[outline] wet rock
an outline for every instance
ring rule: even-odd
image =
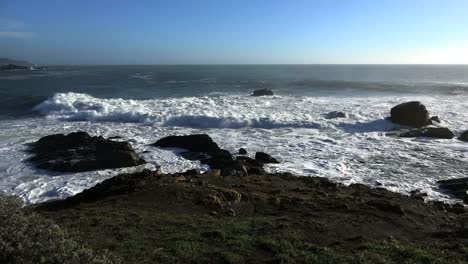
[[[259,161],[266,164],[267,163],[278,163],[280,162],[273,157],[266,153],[262,152],[256,152],[255,156],[255,160]]]
[[[193,134],[195,135],[173,136],[169,136],[161,139],[151,145],[154,146],[164,148],[180,148],[185,149],[192,152],[203,152],[207,153],[212,152],[216,152],[221,150],[217,144],[206,134]]]
[[[326,114],[325,118],[330,119],[341,118],[345,118],[347,117],[346,113],[339,111],[333,111]]]
[[[248,154],[246,149],[242,148],[240,148],[238,152],[239,155],[247,155]]]
[[[462,141],[468,142],[468,130],[464,131],[459,137],[459,140],[463,140]]]
[[[117,142],[99,137],[93,137],[85,132],[75,132],[67,135],[61,134],[57,134],[43,137],[33,144],[29,151],[35,155],[28,160],[39,168],[53,171],[68,172],[77,172],[93,170],[137,166],[146,163],[133,149],[129,143],[125,142]]]
[[[430,121],[432,121],[436,123],[441,123],[441,122],[438,116],[432,116],[430,119]]]
[[[229,151],[221,149],[209,136],[205,134],[199,135],[175,136],[164,137],[152,145],[155,146],[165,148],[170,147],[186,149],[190,151],[181,153],[181,156],[190,160],[197,160],[204,164],[208,165],[213,170],[219,170],[221,176],[244,176],[250,173],[263,173],[263,168],[251,165],[250,165],[244,160],[235,160],[229,152]]]
[[[248,157],[242,156],[237,156],[236,159],[237,161],[242,163],[245,167],[247,170],[248,174],[262,175],[267,173],[266,172],[263,168],[264,163]]]
[[[425,127],[427,128],[422,128],[414,129],[404,132],[399,135],[401,137],[427,137],[434,138],[447,139],[451,139],[455,137],[455,136],[451,130],[447,128],[443,127]]]
[[[452,195],[459,199],[463,199],[465,203],[468,198],[468,177],[464,178],[462,178],[447,180],[443,180],[436,182],[439,184],[439,188],[443,189]]]
[[[429,113],[424,105],[417,101],[413,101],[411,102],[403,103],[396,106],[391,109],[391,113],[390,120],[394,123],[414,127],[422,127],[431,124],[429,117]]]
[[[252,96],[270,96],[274,95],[273,91],[269,89],[260,89],[253,91],[251,95]]]
[[[424,197],[427,197],[428,195],[428,194],[424,192],[424,193],[419,190],[412,190],[410,193],[410,197],[414,199],[420,200],[424,201]]]

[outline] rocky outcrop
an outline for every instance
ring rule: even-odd
[[[274,95],[273,91],[269,89],[258,89],[260,90],[256,90],[252,92],[251,96],[270,96]]]
[[[195,135],[173,136],[169,136],[161,139],[152,145],[157,147],[166,148],[180,148],[185,149],[192,152],[202,152],[209,153],[216,152],[221,150],[217,144],[206,134],[193,134]]]
[[[467,178],[463,178],[447,180],[443,180],[436,182],[438,183],[440,188],[445,190],[455,197],[464,201],[464,203],[468,204],[468,176]]]
[[[119,142],[106,139],[102,137],[93,137],[85,132],[75,132],[67,135],[61,134],[57,134],[44,137],[33,143],[29,151],[35,155],[29,159],[36,167],[52,171],[67,172],[78,172],[112,168],[129,167],[140,165],[146,162],[136,153],[128,142]]]
[[[468,130],[464,131],[459,137],[459,140],[463,140],[462,141],[468,142]]]
[[[5,65],[0,65],[0,70],[4,71],[9,70],[20,70],[29,69],[29,67],[18,65],[12,64],[9,64]]]
[[[239,155],[247,155],[248,154],[246,149],[244,148],[240,148],[238,152]]]
[[[268,154],[263,152],[256,152],[255,156],[255,160],[259,161],[263,163],[279,163],[279,161],[275,159],[275,158]]]
[[[263,167],[263,163],[279,163],[274,158],[264,153],[259,156],[268,162],[259,161],[245,156],[239,156],[235,158],[226,150],[221,149],[207,134],[202,134],[198,135],[171,136],[160,139],[152,145],[157,147],[166,148],[180,148],[188,150],[180,155],[188,160],[197,160],[204,164],[208,165],[213,170],[219,170],[221,176],[244,176],[250,174],[265,174]]]
[[[404,132],[399,135],[401,137],[425,137],[434,138],[447,139],[451,139],[455,137],[454,133],[449,129],[444,127],[426,127],[424,128],[420,128],[414,129]]]
[[[333,111],[328,113],[325,116],[326,119],[345,118],[347,117],[346,113],[339,111]]]
[[[417,101],[413,101],[411,102],[403,103],[396,106],[391,109],[391,113],[390,120],[395,123],[408,126],[415,127],[422,127],[428,125],[432,123],[429,116],[429,113],[424,105]]]

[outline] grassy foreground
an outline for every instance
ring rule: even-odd
[[[440,205],[433,205],[381,189],[374,189],[359,185],[349,187],[331,183],[321,178],[299,177],[284,175],[269,175],[228,178],[198,174],[182,175],[161,175],[150,172],[143,172],[138,174],[117,176],[69,199],[22,208],[18,199],[1,195],[0,202],[0,263],[468,263],[468,232],[462,223],[466,223],[467,214],[462,211],[456,214],[440,209]]]
[[[365,244],[353,249],[345,249],[339,246],[319,247],[307,242],[299,231],[291,225],[292,220],[287,217],[245,217],[237,218],[206,215],[174,214],[156,211],[151,211],[136,213],[116,210],[91,217],[77,220],[83,224],[91,224],[102,221],[108,223],[109,231],[113,232],[114,236],[102,237],[81,233],[68,234],[65,230],[43,216],[21,209],[17,198],[1,196],[0,201],[1,214],[0,239],[0,263],[244,263],[248,262],[255,263],[465,263],[468,256],[468,248],[461,245],[440,245],[422,248],[393,240],[389,240]],[[108,248],[113,254],[101,249]]]

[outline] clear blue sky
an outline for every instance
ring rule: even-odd
[[[166,0],[162,1],[100,0],[0,0],[0,57],[10,57],[29,60],[41,64],[235,64],[344,63],[468,63],[468,0],[241,0]]]

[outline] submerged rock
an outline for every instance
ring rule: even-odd
[[[269,89],[258,89],[260,90],[256,90],[252,92],[251,96],[270,96],[274,95],[273,91]]]
[[[396,106],[391,109],[391,113],[390,120],[395,123],[408,126],[415,127],[422,127],[431,124],[431,121],[429,117],[429,113],[424,105],[417,101],[413,101],[411,102],[403,103]]]
[[[463,140],[462,141],[468,142],[468,130],[464,131],[459,137],[459,140]]]
[[[33,143],[30,152],[35,155],[28,160],[39,168],[53,171],[68,172],[76,172],[89,171],[93,170],[136,166],[146,163],[133,149],[129,143],[125,142],[118,142],[105,139],[102,137],[93,137],[85,132],[75,132],[67,135],[61,134],[57,134],[44,137]]]
[[[399,135],[401,137],[427,137],[434,138],[447,139],[451,139],[455,137],[454,133],[449,129],[444,127],[425,127],[427,128],[422,128],[414,129],[404,132]]]
[[[256,152],[255,156],[255,160],[259,161],[263,163],[279,163],[279,161],[275,159],[275,158],[268,154],[263,152]]]
[[[326,114],[325,118],[330,119],[341,118],[345,118],[347,117],[346,113],[339,111],[333,111]]]

